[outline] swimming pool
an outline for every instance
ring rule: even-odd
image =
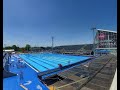
[[[71,65],[78,62],[84,61],[88,59],[90,59],[90,57],[84,56],[73,56],[69,55],[57,54],[53,53],[55,54],[51,53],[40,53],[38,54],[19,54],[20,59],[21,58],[26,62],[36,69],[37,69],[37,71],[41,72],[50,70],[58,68],[60,66],[57,64],[61,64],[63,67],[66,66]]]

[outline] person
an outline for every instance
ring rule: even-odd
[[[19,69],[19,65],[20,64],[16,63],[17,69]]]
[[[21,70],[19,74],[20,77],[20,81],[23,81],[24,77],[23,79],[23,72]]]
[[[70,64],[70,61],[68,61],[68,64]]]
[[[10,67],[12,66],[12,62],[9,63]]]
[[[92,50],[91,55],[94,55],[94,51],[93,52]]]
[[[58,64],[60,69],[62,69],[62,65],[60,64]]]
[[[20,59],[18,59],[18,63],[20,63]]]

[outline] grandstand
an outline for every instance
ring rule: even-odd
[[[96,34],[94,38],[95,40],[95,47],[96,53],[97,55],[97,51],[102,50],[104,50],[102,52],[106,50],[107,50],[111,51],[109,52],[116,55],[117,53],[117,32],[116,31],[106,30],[101,29],[97,29],[96,32]]]

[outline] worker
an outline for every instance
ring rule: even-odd
[[[62,69],[63,66],[60,64],[58,64],[60,69]]]
[[[68,64],[70,64],[70,61],[68,61]]]
[[[23,79],[23,72],[21,70],[19,74],[20,77],[20,81],[23,81],[24,77]]]

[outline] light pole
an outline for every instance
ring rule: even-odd
[[[53,49],[54,41],[54,37],[53,36],[51,37],[52,41],[52,51],[53,53]]]
[[[94,33],[96,29],[94,26],[91,30],[93,30],[93,54],[94,52],[93,56],[95,56],[95,42]]]

